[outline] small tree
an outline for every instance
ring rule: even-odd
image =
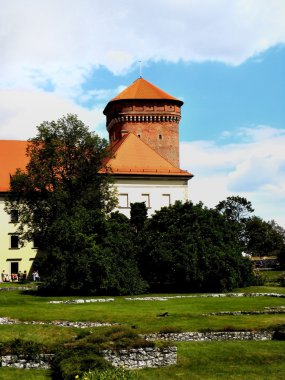
[[[247,242],[246,251],[252,255],[257,256],[271,256],[280,255],[280,252],[284,251],[285,246],[285,242],[284,237],[280,229],[277,229],[274,223],[272,226],[272,222],[267,222],[256,216],[246,221],[246,230]]]

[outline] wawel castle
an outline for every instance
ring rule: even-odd
[[[173,97],[144,79],[140,77],[127,88],[109,102],[104,109],[107,130],[109,134],[109,141],[115,156],[106,163],[111,167],[119,199],[119,211],[129,217],[130,211],[130,204],[136,202],[145,202],[148,209],[149,215],[164,206],[172,205],[177,200],[186,201],[188,197],[188,181],[193,175],[179,168],[179,123],[181,116],[182,101]],[[33,262],[38,251],[32,242],[23,247],[20,247],[16,232],[18,216],[16,210],[9,215],[4,210],[6,194],[9,190],[10,174],[14,174],[17,168],[24,169],[28,161],[26,154],[27,141],[0,140],[0,270],[9,274],[27,271],[29,277],[33,268]]]

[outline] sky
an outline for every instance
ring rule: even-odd
[[[0,0],[0,139],[24,140],[36,135],[36,126],[45,120],[55,120],[68,113],[74,113],[94,131],[107,138],[103,110],[107,102],[139,77],[139,60],[144,78],[184,102],[180,127],[180,166],[194,174],[189,184],[189,198],[195,203],[201,201],[208,207],[213,207],[228,196],[237,195],[247,198],[252,204],[256,215],[267,221],[273,219],[285,228],[285,0],[34,0]]]

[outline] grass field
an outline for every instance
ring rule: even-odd
[[[193,331],[209,329],[214,330],[251,330],[266,329],[285,324],[285,314],[267,315],[211,316],[203,315],[211,312],[226,311],[243,311],[262,310],[266,307],[276,307],[285,305],[285,299],[272,297],[206,298],[184,298],[170,299],[166,301],[128,301],[123,297],[115,297],[114,302],[104,303],[69,304],[51,304],[47,302],[53,298],[41,297],[15,290],[13,291],[0,291],[0,317],[16,318],[22,321],[52,321],[56,320],[85,321],[120,323],[135,328],[138,333],[158,332],[167,328],[177,329],[183,331]],[[166,368],[141,370],[140,374],[142,379],[272,379],[285,379],[285,342],[279,341],[261,342],[199,342],[177,343],[178,351],[178,365]],[[0,325],[0,341],[4,342],[17,338],[25,339],[43,343],[51,347],[70,341],[79,333],[79,329],[46,325],[20,325]],[[17,370],[5,368],[0,368],[0,380],[20,379],[37,380],[50,379],[48,371],[32,370]],[[264,286],[237,290],[243,292],[268,292],[285,293],[285,288]],[[91,329],[100,333],[106,331],[109,327],[99,327]],[[164,312],[168,312],[168,317],[160,317]],[[63,300],[67,297],[57,297],[56,300]]]

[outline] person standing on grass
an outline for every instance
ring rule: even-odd
[[[5,274],[5,272],[4,269],[1,273],[1,275],[0,282],[4,282]]]
[[[22,282],[25,282],[27,279],[27,271],[24,271],[23,275],[22,276]]]
[[[35,271],[35,281],[39,282],[40,281],[40,277],[38,271]]]

